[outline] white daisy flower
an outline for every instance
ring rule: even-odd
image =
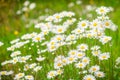
[[[30,2],[28,0],[24,2],[24,6],[28,6]]]
[[[0,42],[0,46],[4,45],[4,43],[2,42]]]
[[[106,59],[110,58],[110,53],[108,52],[104,53],[103,53],[98,56],[100,60],[108,60]]]
[[[95,76],[89,74],[89,75],[84,76],[83,79],[84,80],[96,80]]]
[[[77,46],[77,49],[80,51],[84,51],[88,50],[88,45],[86,44],[81,44]]]
[[[90,60],[89,57],[83,57],[82,60],[83,63],[88,64],[89,64]]]
[[[17,80],[22,78],[26,75],[23,73],[19,73],[17,74],[16,74],[14,79]]]
[[[56,76],[57,74],[57,72],[55,71],[50,71],[49,73],[48,71],[47,78],[50,79]]]
[[[89,22],[86,20],[82,20],[84,21],[80,21],[78,24],[78,28],[83,29],[84,29],[88,28]]]
[[[44,40],[44,36],[41,34],[37,35],[33,38],[34,43],[35,42],[42,42],[40,41]]]
[[[101,52],[100,50],[96,50],[91,52],[93,55],[94,56],[99,56]]]
[[[10,56],[13,57],[15,57],[21,54],[21,52],[19,51],[14,51],[16,52],[12,52]]]
[[[34,77],[31,75],[26,75],[25,78],[27,80],[34,80]]]
[[[78,68],[82,68],[82,69],[86,67],[86,64],[82,62],[79,62],[75,64],[75,67]]]
[[[95,76],[101,78],[105,77],[105,74],[103,72],[99,71],[97,71],[96,73],[95,71]]]
[[[91,67],[90,66],[89,72],[91,73],[96,72],[100,70],[100,66],[96,65]]]
[[[100,46],[96,45],[90,48],[92,49],[90,50],[95,51],[100,49]]]
[[[77,54],[77,58],[83,58],[85,55],[85,53],[83,52],[78,52]]]
[[[33,70],[36,72],[42,69],[42,66],[36,66],[36,68],[35,66]]]
[[[35,3],[31,3],[29,6],[30,11],[31,10],[35,8],[36,6],[36,4]]]
[[[96,9],[96,12],[101,15],[104,15],[108,13],[109,11],[110,13],[110,9],[106,7],[102,6],[102,7]]]
[[[107,42],[111,41],[112,37],[108,36],[105,36],[101,37],[99,41],[103,43],[101,44],[109,43]]]

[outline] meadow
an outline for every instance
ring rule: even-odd
[[[120,30],[120,0],[58,0],[1,0],[0,3],[0,61],[0,80],[120,80]]]

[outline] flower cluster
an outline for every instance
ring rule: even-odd
[[[34,80],[35,78],[35,73],[45,68],[45,66],[52,67],[52,70],[48,69],[46,73],[48,79],[54,78],[60,75],[64,74],[65,67],[66,67],[72,64],[80,72],[77,74],[83,75],[82,79],[85,80],[96,80],[97,78],[101,78],[105,77],[105,74],[102,70],[102,66],[100,69],[99,62],[110,59],[110,52],[104,52],[104,53],[100,50],[100,46],[96,45],[92,45],[87,44],[87,41],[83,43],[82,43],[78,40],[83,39],[91,39],[96,40],[102,44],[103,45],[104,45],[111,42],[112,38],[113,37],[105,35],[105,30],[108,29],[115,31],[118,27],[111,21],[107,15],[107,13],[111,11],[111,8],[103,7],[98,8],[96,11],[99,16],[93,20],[92,21],[88,20],[84,20],[75,18],[75,14],[74,12],[64,11],[47,17],[44,22],[39,23],[35,25],[35,29],[36,28],[41,31],[39,32],[34,32],[25,34],[19,38],[16,39],[10,42],[11,46],[6,49],[11,52],[10,57],[12,58],[1,63],[2,66],[9,65],[9,64],[14,65],[19,65],[21,66],[18,70],[14,75],[14,79],[16,80],[23,79],[30,80]],[[91,65],[93,59],[92,59],[94,56],[98,63],[95,63]],[[10,73],[5,71],[6,72],[1,72],[0,74],[6,75],[7,73],[11,74]],[[28,6],[29,2],[28,1],[23,5]],[[49,61],[51,65],[47,65],[43,62],[45,61],[49,64]],[[76,43],[76,49],[71,48],[72,46],[73,48]],[[31,75],[29,72],[29,75],[27,71],[31,71]],[[66,49],[64,48],[62,47],[66,47]],[[54,56],[54,61],[53,59]]]

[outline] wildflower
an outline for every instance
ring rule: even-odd
[[[36,6],[36,4],[35,3],[31,3],[29,6],[30,11],[31,10],[35,8]]]
[[[18,42],[19,40],[20,42],[20,39],[17,39],[13,40],[9,43],[13,44]]]
[[[100,46],[96,45],[92,47],[91,46],[91,50],[95,51],[100,49]]]
[[[50,71],[49,73],[48,71],[47,78],[50,79],[56,76],[57,74],[57,72],[55,71]]]
[[[63,67],[63,65],[61,61],[59,61],[55,63],[54,66],[55,69],[59,69],[59,68]]]
[[[14,31],[14,34],[17,35],[20,33],[18,31]]]
[[[106,59],[110,58],[110,53],[108,52],[104,53],[103,53],[99,55],[99,59],[102,60],[108,60]]]
[[[30,2],[29,1],[25,1],[24,4],[24,6],[28,6]]]
[[[72,63],[76,61],[76,58],[74,57],[67,57],[68,63],[68,64]]]
[[[61,69],[59,69],[56,71],[58,75],[61,75],[63,72],[63,70]]]
[[[92,75],[87,75],[83,77],[83,80],[96,80],[94,76]]]
[[[79,62],[75,64],[75,67],[78,68],[85,68],[86,66],[86,64],[82,62]]]
[[[100,67],[97,65],[93,66],[89,69],[90,74],[91,73],[96,72],[100,70]]]
[[[81,44],[77,46],[77,49],[81,51],[86,51],[88,49],[88,45],[86,44]]]
[[[110,13],[110,9],[106,7],[103,6],[97,9],[96,10],[97,13],[101,15],[104,15],[108,13],[109,11]]]
[[[101,52],[100,50],[95,50],[97,51],[92,51],[93,56],[99,56]]]
[[[97,71],[96,73],[95,71],[95,76],[101,78],[105,77],[105,74],[103,72],[99,71]]]
[[[82,60],[83,63],[88,64],[89,64],[90,60],[89,57],[83,57]]]
[[[82,20],[84,21],[80,21],[78,24],[78,26],[80,29],[84,29],[88,28],[88,26],[89,22],[86,20]]]
[[[14,52],[9,56],[14,57],[15,57],[21,54],[21,52],[20,51],[16,51]]]
[[[27,80],[34,80],[34,77],[31,75],[26,75],[25,78]]]
[[[40,69],[41,71],[42,66],[36,66],[34,69],[35,72],[39,71]]]
[[[78,52],[77,54],[77,58],[83,58],[85,55],[85,53],[83,52]]]
[[[7,71],[0,71],[0,75],[6,75],[7,73]]]
[[[4,45],[4,43],[2,42],[0,42],[0,46]]]
[[[14,79],[20,79],[24,77],[26,75],[23,73],[19,73],[17,74],[16,74]]]
[[[108,42],[113,38],[109,36],[104,36],[102,37],[101,37],[99,41],[103,43],[101,44],[104,44]]]
[[[76,50],[73,50],[69,51],[68,55],[72,57],[75,57],[77,53],[77,51]]]
[[[33,38],[34,43],[35,42],[42,42],[40,41],[44,40],[44,36],[41,34],[37,35]]]
[[[45,60],[45,57],[38,56],[40,57],[36,58],[37,61],[41,61]]]

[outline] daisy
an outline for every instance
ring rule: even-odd
[[[31,75],[26,75],[25,78],[27,80],[34,80],[34,77]]]
[[[97,9],[96,10],[97,13],[101,15],[104,15],[108,13],[109,11],[110,13],[110,9],[106,7],[103,6]]]
[[[72,63],[76,61],[76,58],[74,57],[67,57],[68,64]]]
[[[81,44],[77,46],[77,49],[80,51],[84,51],[88,50],[88,45],[86,44]]]
[[[111,20],[105,20],[103,23],[105,28],[110,28],[112,25],[113,24]]]
[[[90,60],[89,57],[83,57],[82,60],[83,63],[88,64],[89,64]]]
[[[24,77],[26,75],[23,73],[19,73],[17,74],[16,74],[14,79],[20,79]]]
[[[4,45],[4,43],[2,42],[0,42],[0,46]]]
[[[65,35],[57,35],[52,38],[52,39],[56,41],[56,42],[60,42],[64,40],[65,39]]]
[[[5,75],[11,75],[15,72],[11,71],[7,71],[7,74]]]
[[[47,47],[48,45],[48,51],[53,52],[54,51],[59,47],[58,44],[52,45],[48,44]]]
[[[66,28],[62,26],[60,27],[60,26],[56,28],[58,29],[54,29],[54,33],[59,34],[64,33],[66,30]]]
[[[12,52],[11,56],[10,54],[11,57],[15,57],[21,54],[21,52],[19,51],[14,51],[16,52]]]
[[[17,39],[13,40],[9,43],[13,44],[18,42],[19,40],[20,42],[20,39]]]
[[[100,50],[98,50],[90,52],[94,55],[92,56],[99,56],[101,52]]]
[[[84,32],[84,29],[82,29],[77,28],[71,32],[75,34],[80,34]]]
[[[66,41],[72,41],[76,39],[78,37],[74,34],[71,34],[67,36]]]
[[[31,10],[35,8],[36,6],[36,4],[35,3],[31,3],[29,6],[30,11]]]
[[[76,56],[78,57],[76,58],[82,58],[86,55],[85,54],[84,52],[78,52]]]
[[[67,59],[65,58],[62,59],[62,64],[65,65],[67,64]]]
[[[19,61],[19,57],[15,57],[12,59],[12,63],[15,64]]]
[[[106,59],[110,58],[110,53],[108,52],[104,53],[103,53],[99,55],[99,59],[102,60],[108,60]]]
[[[42,69],[42,66],[36,66],[33,70],[36,72]]]
[[[96,45],[90,48],[92,49],[90,50],[95,51],[100,49],[100,46]]]
[[[93,66],[89,69],[90,74],[91,73],[96,72],[100,70],[100,67],[97,65]]]
[[[80,29],[84,29],[88,28],[88,26],[89,22],[86,20],[82,20],[84,21],[80,21],[78,24],[78,26]]]
[[[43,35],[39,34],[40,35],[36,35],[33,39],[34,42],[41,42],[43,39],[44,41],[44,39]]]
[[[82,69],[86,67],[86,64],[82,62],[79,62],[75,64],[75,67],[78,68],[82,68]]]
[[[33,63],[29,65],[29,69],[30,67],[31,69],[36,67],[38,65],[35,63]]]
[[[55,70],[56,69],[60,69],[62,66],[63,68],[63,66],[62,62],[58,61],[60,62],[56,62],[54,65]]]
[[[75,57],[77,53],[77,50],[70,50],[68,54],[70,56]]]
[[[29,68],[30,70],[29,64],[25,64],[24,66],[24,70],[27,71]]]
[[[36,58],[36,60],[40,62],[41,61],[45,60],[45,57],[38,56],[40,57]]]
[[[61,69],[59,69],[56,71],[58,75],[61,75],[63,72],[63,70]]]
[[[28,6],[30,2],[28,0],[24,2],[24,6]]]
[[[50,79],[56,76],[57,74],[57,72],[55,71],[50,71],[49,73],[48,71],[47,78]]]
[[[111,41],[112,37],[108,36],[105,36],[101,37],[99,41],[103,43],[101,44],[109,43],[107,42]]]
[[[19,62],[24,62],[25,63],[27,59],[26,55],[25,57],[23,56],[24,57],[19,57]]]
[[[99,71],[97,71],[96,73],[95,71],[95,76],[98,77],[102,78],[106,76],[105,75],[103,72]]]
[[[0,75],[6,75],[7,73],[7,71],[0,71]]]
[[[91,29],[96,28],[100,28],[101,24],[102,23],[98,20],[93,20],[93,22],[91,22],[90,28],[93,28]]]
[[[83,77],[83,80],[96,80],[96,78],[92,75],[87,75]]]

